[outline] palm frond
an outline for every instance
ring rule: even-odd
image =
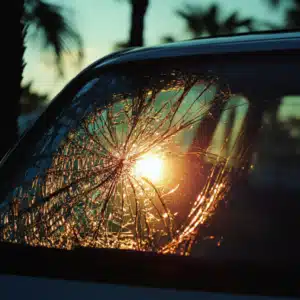
[[[28,0],[27,4],[25,7],[25,21],[30,26],[34,26],[35,30],[41,35],[42,41],[44,47],[53,50],[55,56],[57,68],[60,75],[64,75],[63,68],[63,53],[75,54],[78,63],[82,62],[83,56],[83,43],[80,35],[72,26],[69,21],[63,13],[63,9],[61,6],[47,3],[39,0]]]
[[[176,14],[186,21],[188,30],[192,33],[194,37],[198,37],[207,34],[211,36],[214,36],[222,34],[228,34],[233,33],[241,29],[247,29],[248,31],[252,31],[255,25],[256,21],[252,18],[248,18],[240,19],[238,12],[234,12],[228,17],[224,19],[220,14],[221,10],[217,4],[211,4],[208,8],[204,9],[199,6],[186,6],[186,8],[182,10],[177,10]]]
[[[199,6],[196,7],[188,5],[182,10],[177,10],[176,13],[177,15],[186,21],[187,25],[187,30],[193,34],[196,37],[203,35],[204,31],[204,22],[203,18],[204,14],[202,8]]]
[[[165,36],[161,38],[162,43],[172,43],[176,41],[177,40],[173,37],[169,35]]]
[[[119,41],[121,42],[116,42],[114,46],[114,50],[117,51],[125,49],[130,47],[129,43],[124,41]]]

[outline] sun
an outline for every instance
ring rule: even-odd
[[[157,181],[161,180],[163,172],[163,160],[159,157],[154,155],[148,154],[149,155],[145,155],[138,160],[136,162],[134,168],[134,173],[136,177],[144,177],[153,182],[157,182]]]

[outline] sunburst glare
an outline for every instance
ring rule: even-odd
[[[155,183],[159,182],[162,179],[163,175],[164,164],[163,159],[156,155],[148,154],[147,154],[142,157],[136,161],[134,168],[134,175],[137,177],[144,177],[151,181]]]

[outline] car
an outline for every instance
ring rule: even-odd
[[[300,87],[298,77],[300,66],[300,31],[281,31],[197,39],[146,48],[126,49],[98,60],[75,77],[53,100],[49,106],[1,162],[0,171],[1,184],[0,223],[1,251],[6,258],[0,268],[1,272],[31,276],[45,276],[65,279],[216,292],[278,296],[299,296],[299,245],[296,238],[300,226],[298,214],[300,207]],[[37,259],[38,263],[23,259],[30,256]]]

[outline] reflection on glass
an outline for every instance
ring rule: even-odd
[[[275,187],[292,190],[299,190],[300,166],[300,105],[300,96],[285,96],[278,104],[276,108],[266,112],[263,124],[263,128],[257,150],[255,167],[252,173],[251,182],[256,186],[270,189]]]
[[[210,152],[203,141],[210,135],[207,128],[204,135],[202,129],[208,121],[216,127],[218,122],[217,115],[226,105],[231,96],[230,91],[219,88],[218,77],[205,78],[174,72],[169,75],[152,79],[147,86],[136,86],[133,91],[124,93],[105,93],[108,105],[102,106],[98,101],[87,104],[80,120],[76,123],[74,119],[68,119],[67,109],[47,135],[52,135],[59,123],[59,137],[46,142],[40,143],[41,153],[52,152],[43,168],[39,168],[36,163],[25,175],[27,184],[22,183],[12,191],[6,203],[1,209],[1,240],[68,249],[78,246],[115,248],[189,255],[202,225],[206,223],[231,187],[233,173],[242,168],[243,157],[236,158],[228,152],[226,157]],[[88,98],[95,87],[76,98],[76,104]],[[237,144],[241,133],[236,133],[236,141],[232,148]],[[228,162],[235,159],[235,165]]]

